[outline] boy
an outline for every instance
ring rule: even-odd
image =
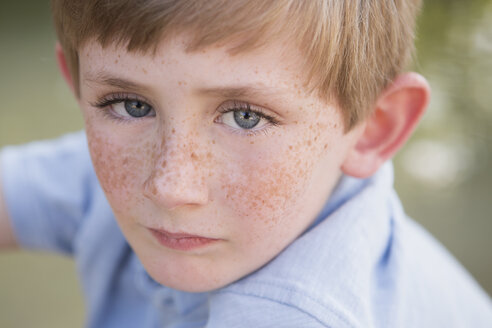
[[[492,323],[490,299],[446,252],[403,213],[392,187],[391,165],[385,163],[405,142],[427,106],[430,91],[424,79],[414,73],[401,73],[411,51],[414,20],[419,6],[418,1],[380,1],[376,2],[336,1],[53,1],[54,18],[60,43],[56,48],[60,70],[76,96],[86,121],[86,132],[52,142],[5,150],[1,157],[4,205],[0,205],[1,245],[55,250],[72,254],[76,259],[87,300],[88,327],[441,327],[489,327]]]

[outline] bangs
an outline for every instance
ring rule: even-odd
[[[186,50],[193,52],[213,45],[226,46],[231,55],[252,50],[277,40],[286,40],[301,53],[305,70],[306,92],[317,92],[321,99],[329,101],[334,97],[345,112],[346,127],[350,128],[366,116],[376,97],[404,66],[412,50],[414,21],[421,0],[392,0],[370,1],[340,0],[278,0],[274,1],[254,0],[216,0],[198,1],[176,0],[127,0],[123,1],[105,0],[52,0],[52,7],[57,34],[67,57],[74,82],[78,90],[78,58],[77,51],[87,40],[97,40],[104,48],[110,45],[125,46],[129,52],[155,53],[159,45],[165,40],[184,33],[191,37]]]

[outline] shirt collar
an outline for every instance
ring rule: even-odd
[[[347,201],[353,198],[357,194],[364,189],[367,185],[376,181],[383,181],[389,185],[393,185],[393,167],[392,162],[387,162],[371,177],[364,179],[356,178],[346,175],[342,175],[333,191],[315,220],[307,230],[308,231],[312,229],[328,217],[343,205]]]

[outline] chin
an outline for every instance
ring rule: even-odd
[[[223,287],[236,280],[234,277],[229,277],[218,271],[204,265],[181,265],[184,263],[179,263],[168,261],[168,265],[162,265],[162,263],[151,262],[147,264],[143,262],[145,268],[148,273],[155,281],[164,286],[177,290],[187,292],[197,293],[214,291]]]
[[[214,279],[210,277],[204,280],[203,277],[193,277],[188,274],[179,276],[174,275],[170,277],[160,274],[154,275],[148,270],[150,276],[157,282],[162,285],[173,289],[185,292],[196,293],[210,292],[221,288],[227,285],[229,283],[219,281]]]

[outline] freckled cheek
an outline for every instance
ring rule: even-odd
[[[88,141],[92,159],[97,176],[111,206],[116,213],[131,213],[139,203],[143,202],[143,196],[141,190],[149,164],[147,159],[150,151],[148,145],[132,146],[125,143],[115,143],[112,139],[101,134],[88,134]]]
[[[225,176],[221,186],[225,192],[224,199],[228,208],[232,209],[236,217],[245,220],[244,224],[250,224],[251,221],[272,227],[276,225],[280,220],[297,207],[309,177],[309,170],[310,164],[307,160],[286,154],[283,156],[278,156],[253,160],[230,169],[231,174]]]

